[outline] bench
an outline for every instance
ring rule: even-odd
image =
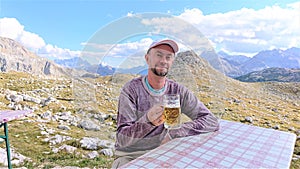
[[[6,124],[10,121],[18,119],[25,116],[33,111],[29,110],[1,110],[0,113],[0,129],[3,125],[4,129],[4,135],[0,135],[0,138],[3,138],[5,140],[6,146],[7,155],[8,167],[10,169],[12,168],[10,154],[9,133],[8,135],[8,124]]]

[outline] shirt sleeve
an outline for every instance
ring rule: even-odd
[[[125,147],[129,147],[144,138],[156,128],[147,118],[147,114],[142,112],[138,112],[136,104],[137,104],[137,89],[132,86],[126,84],[123,88],[119,97],[118,109],[117,126],[117,134],[116,136],[117,146],[124,148]]]
[[[186,88],[182,86],[182,91],[180,91],[181,101],[181,112],[185,114],[192,119],[191,120],[191,121],[183,123],[181,128],[172,130],[171,129],[170,134],[172,138],[176,138],[194,135],[210,132],[217,131],[219,128],[219,124],[218,120],[208,108],[190,91]]]

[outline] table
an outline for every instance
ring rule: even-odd
[[[32,112],[31,110],[3,110],[1,111],[0,112],[0,129],[3,125],[4,127],[4,135],[0,135],[0,138],[3,138],[5,140],[7,153],[8,168],[11,168],[10,149],[8,133],[8,127],[7,123],[10,121],[23,117]]]
[[[211,134],[191,136],[182,138],[175,139],[161,146],[122,166],[122,168],[289,168],[292,157],[296,139],[296,135],[292,133],[286,132],[249,125],[241,123],[224,120],[220,120],[220,130]]]

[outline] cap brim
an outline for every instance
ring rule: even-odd
[[[148,50],[148,52],[151,48],[155,48],[156,46],[163,45],[163,44],[168,45],[172,48],[174,53],[178,52],[178,46],[176,42],[172,40],[160,40],[162,41],[155,42],[151,44]]]

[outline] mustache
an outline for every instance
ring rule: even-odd
[[[156,68],[156,67],[169,69],[169,66],[164,64],[157,64],[153,67]]]

